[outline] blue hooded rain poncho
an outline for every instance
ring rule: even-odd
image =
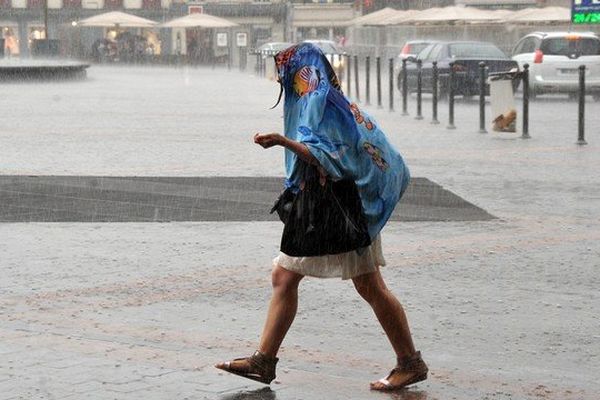
[[[285,94],[284,103],[284,133],[286,137],[304,144],[332,180],[350,179],[355,182],[367,221],[369,237],[373,240],[382,229],[405,190],[410,178],[409,171],[400,154],[391,145],[373,118],[361,110],[342,93],[338,79],[324,54],[314,44],[302,43],[278,53],[275,57],[279,81]],[[285,154],[286,188],[299,189],[302,177],[298,167],[299,161],[296,154],[286,148]]]

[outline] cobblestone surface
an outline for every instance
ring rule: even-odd
[[[498,220],[471,222],[392,222],[383,231],[383,244],[388,265],[382,270],[387,284],[406,306],[416,344],[431,368],[429,380],[397,394],[369,393],[367,381],[384,376],[393,365],[394,355],[369,308],[354,291],[349,281],[308,279],[301,284],[299,314],[282,348],[277,380],[269,388],[211,368],[214,362],[249,354],[256,348],[270,291],[270,261],[277,252],[281,224],[274,222],[88,223],[22,223],[0,224],[0,399],[237,399],[520,399],[595,400],[600,392],[599,327],[600,205],[600,165],[598,104],[588,104],[588,146],[576,147],[575,104],[551,99],[532,104],[532,140],[525,141],[506,135],[477,135],[476,104],[461,102],[457,107],[457,131],[373,108],[373,113],[406,156],[415,176],[425,176],[497,216]],[[15,116],[0,128],[0,174],[15,174],[182,175],[242,175],[271,176],[282,168],[277,153],[260,151],[244,141],[249,130],[278,129],[281,122],[263,109],[277,93],[270,83],[247,76],[219,71],[96,69],[87,87],[67,94],[70,86],[6,86],[7,96],[15,99]],[[131,106],[110,121],[92,115],[85,124],[86,98],[103,118],[110,114],[109,101]],[[30,117],[33,92],[42,104],[62,106]],[[217,83],[224,89],[209,104],[200,90]],[[236,116],[222,123],[214,121],[227,106]],[[122,82],[139,91],[115,92]],[[152,100],[157,90],[169,101]]]

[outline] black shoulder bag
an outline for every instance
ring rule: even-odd
[[[289,189],[285,190],[272,208],[271,213],[276,211],[284,224],[280,250],[287,255],[299,257],[337,254],[355,250],[359,251],[371,244],[368,232],[366,219],[355,183],[351,180],[332,181],[328,179],[324,185],[320,185],[317,167],[307,164],[304,168],[304,184],[302,190],[296,193]]]

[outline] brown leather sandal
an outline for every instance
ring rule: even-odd
[[[402,358],[398,358],[397,365],[385,378],[379,380],[376,382],[371,384],[371,390],[388,391],[397,390],[427,379],[428,368],[421,356],[421,352],[416,352],[415,354]],[[400,384],[393,385],[389,382],[389,378],[393,375],[398,373],[407,375],[410,377]],[[377,383],[383,384],[381,388],[375,388],[373,385]]]
[[[275,379],[276,375],[275,372],[278,359],[277,357],[270,357],[263,353],[257,350],[251,357],[236,358],[234,360],[215,365],[215,367],[230,373],[240,376],[263,383],[268,384]],[[247,361],[247,365],[239,369],[232,368],[232,363],[236,361]]]

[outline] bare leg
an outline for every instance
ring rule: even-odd
[[[397,299],[387,288],[379,271],[372,273],[361,275],[352,279],[356,289],[359,293],[371,306],[374,312],[392,345],[395,352],[399,358],[414,354],[415,350],[409,328],[407,319],[404,311],[400,303]]]
[[[353,282],[357,291],[371,306],[375,314],[386,334],[399,360],[414,355],[416,352],[412,339],[407,319],[403,308],[398,300],[388,289],[379,271],[367,274],[353,278]],[[388,379],[391,385],[399,385],[411,378],[410,373],[397,373],[389,376]],[[372,384],[372,389],[381,389],[382,384],[377,382]]]
[[[259,351],[270,358],[274,358],[277,354],[282,342],[294,319],[296,314],[298,301],[298,285],[304,276],[295,272],[289,271],[278,265],[275,265],[272,271],[272,279],[273,291],[259,347]],[[219,368],[244,372],[249,371],[251,367],[247,359],[240,359],[226,363],[220,363],[215,366]]]
[[[259,347],[261,352],[271,357],[275,357],[296,315],[298,302],[298,287],[300,282],[304,276],[294,272],[289,271],[278,265],[273,267],[272,278],[273,291],[266,320],[264,326]]]

